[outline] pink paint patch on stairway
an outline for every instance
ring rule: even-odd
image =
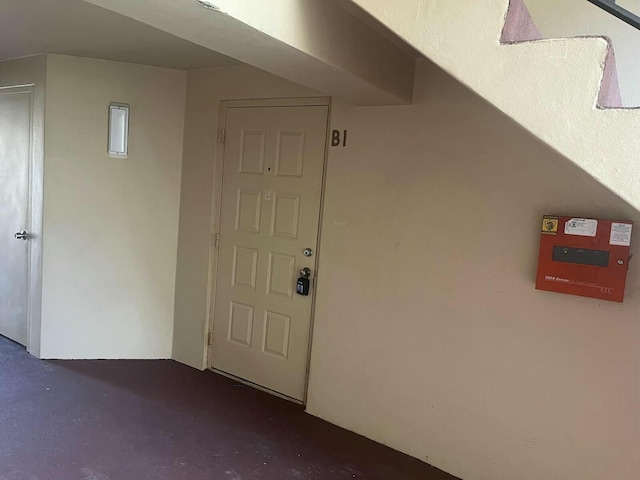
[[[522,0],[511,0],[506,16],[501,38],[501,43],[515,43],[519,42],[539,40],[543,38],[540,31],[534,22],[530,14],[528,9]]]
[[[602,108],[622,108],[622,100],[620,91],[619,82],[614,49],[611,40],[605,37],[609,45],[608,51],[603,70],[603,77],[598,98],[598,106]]]
[[[543,39],[542,33],[536,25],[528,9],[523,0],[511,0],[505,17],[505,21],[500,40],[504,44],[534,41]],[[597,100],[597,106],[601,108],[622,108],[622,100],[620,90],[614,50],[611,40],[607,37],[603,37],[609,44],[607,56],[603,65],[603,76]]]

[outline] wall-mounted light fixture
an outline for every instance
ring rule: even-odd
[[[129,113],[130,109],[129,105],[118,103],[111,103],[109,107],[109,121],[108,144],[108,154],[114,158],[127,158],[128,152]]]

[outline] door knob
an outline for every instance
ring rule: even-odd
[[[14,237],[17,239],[26,240],[29,238],[29,235],[27,231],[23,230],[23,231],[15,233]]]

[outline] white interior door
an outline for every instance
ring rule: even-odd
[[[212,352],[210,356],[212,368],[228,373],[300,401],[304,399],[308,358],[313,289],[323,177],[328,110],[326,106],[227,108],[219,247],[217,269]],[[297,294],[296,286],[300,270],[306,267],[311,271],[311,290],[308,296]]]
[[[0,273],[0,334],[26,346],[27,338],[28,260],[28,236],[27,232],[29,205],[29,173],[31,142],[31,91],[22,89],[0,89]]]

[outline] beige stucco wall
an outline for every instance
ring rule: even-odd
[[[181,167],[186,73],[180,71],[64,56],[50,55],[47,60],[44,216],[42,356],[46,358],[167,358],[171,357]],[[107,154],[108,106],[110,102],[129,103],[131,111],[128,159],[112,159]]]
[[[546,38],[579,36],[584,35],[605,35],[611,38],[615,49],[620,87],[624,106],[640,106],[640,65],[637,52],[640,47],[640,31],[584,0],[524,0],[534,20]],[[640,16],[640,2],[636,0],[617,1],[617,3]]]
[[[622,218],[640,221],[638,214],[571,163],[527,133],[515,123],[430,64],[419,67],[415,106],[362,108],[334,104],[330,128],[349,129],[349,146],[332,148],[329,153],[308,406],[309,412],[410,454],[468,480],[539,480],[546,477],[567,480],[635,480],[640,467],[640,324],[637,319],[640,300],[638,269],[632,263],[624,305],[536,291],[534,287],[540,217],[545,213]],[[197,367],[203,363],[211,203],[211,182],[218,98],[262,97],[307,94],[304,90],[247,68],[190,73],[184,157],[174,357]]]
[[[413,455],[468,480],[535,480],[555,478],[568,480],[635,479],[640,469],[640,299],[638,267],[632,264],[624,305],[534,291],[540,217],[546,213],[640,220],[640,215],[571,164],[441,72],[423,68],[415,106],[395,108],[335,108],[332,125],[349,129],[350,147],[330,151],[308,408],[309,412]]]

